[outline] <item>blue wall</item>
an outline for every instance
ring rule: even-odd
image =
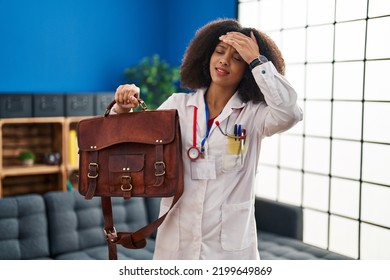
[[[168,43],[165,45],[164,54],[167,60],[173,65],[180,65],[182,57],[188,44],[195,34],[196,30],[208,22],[220,18],[237,18],[237,7],[236,0],[169,0],[169,7],[168,16],[163,19],[166,21],[168,30],[166,39],[164,41]]]
[[[195,0],[191,1],[179,0],[54,0],[0,0],[0,92],[80,92],[113,91],[123,80],[123,69],[138,63],[142,57],[158,53],[161,57],[172,65],[179,65],[186,47],[196,30],[208,21],[222,17],[236,17],[236,0]]]

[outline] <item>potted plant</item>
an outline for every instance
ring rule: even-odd
[[[156,54],[151,57],[144,57],[139,64],[125,69],[124,74],[126,83],[133,83],[140,87],[141,97],[145,102],[149,109],[155,109],[169,97],[172,93],[177,92],[180,88],[179,82],[180,80],[180,76],[179,67],[170,67],[168,63],[160,59],[159,55]]]
[[[19,159],[21,160],[23,165],[25,165],[30,166],[34,164],[35,160],[35,154],[31,151],[25,150],[27,151],[21,151],[19,155]]]

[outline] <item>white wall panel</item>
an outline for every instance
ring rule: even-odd
[[[304,141],[305,148],[304,157],[304,168],[306,171],[319,173],[329,175],[330,154],[330,139],[312,138],[306,137]]]
[[[331,175],[349,178],[358,180],[360,178],[361,158],[361,146],[360,142],[356,142],[337,140],[333,140],[332,143]]]
[[[390,145],[386,145],[367,143],[363,143],[363,155],[362,172],[362,176],[363,180],[374,183],[390,185]]]
[[[371,260],[390,260],[390,231],[373,225],[362,223],[361,226],[361,237],[360,241],[361,247],[361,254],[360,258],[364,260],[364,259]]]
[[[359,219],[360,185],[359,181],[346,180],[348,179],[331,178],[330,213],[341,215],[355,219]]]
[[[361,140],[362,122],[362,102],[333,102],[333,110],[332,129],[332,133],[333,137],[337,138],[341,138],[355,140]]]
[[[336,24],[335,29],[335,61],[356,60],[360,60],[364,59],[365,45],[365,35],[366,23],[365,19],[360,21],[356,21],[344,23],[340,23]]]
[[[303,196],[303,206],[305,207],[312,208],[317,210],[328,211],[329,197],[329,177],[320,175],[308,174],[304,173]]]
[[[280,180],[279,197],[279,201],[290,204],[300,206],[302,203],[302,174],[300,171],[286,170],[280,170]]]
[[[359,229],[359,225],[358,221],[332,215],[330,217],[330,230],[329,245],[329,249],[335,252],[352,257],[353,258],[358,258]]]
[[[297,91],[299,104],[304,111],[304,119],[291,129],[273,137],[265,138],[260,157],[260,172],[257,179],[256,194],[271,199],[295,205],[301,205],[304,212],[304,242],[359,259],[390,259],[390,93],[390,38],[387,34],[390,29],[390,0],[241,0],[239,4],[239,20],[245,25],[256,25],[270,36],[280,48],[286,63],[286,77]]]
[[[357,61],[353,62],[338,62],[334,64],[334,74],[333,97],[336,101],[341,99],[346,100],[361,100],[363,96],[363,86],[364,64],[362,61]]]
[[[304,212],[304,228],[303,241],[309,244],[319,247],[323,248],[327,248],[328,232],[328,214],[316,211],[305,209]]]
[[[389,104],[385,103],[375,102],[367,102],[364,107],[364,137],[363,135],[365,141],[373,141],[377,142],[390,143],[390,120],[390,115]]]
[[[362,193],[361,220],[367,222],[388,227],[390,227],[390,187],[386,187],[370,184],[364,183],[362,186]]]

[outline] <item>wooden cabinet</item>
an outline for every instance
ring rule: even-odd
[[[78,122],[87,117],[42,117],[38,118],[20,118],[0,119],[0,197],[8,196],[26,193],[42,193],[53,190],[60,190],[65,191],[71,188],[77,188],[78,154],[77,142],[75,132],[76,126]],[[36,156],[34,164],[30,166],[23,165],[19,157],[20,152],[25,150],[32,151]]]

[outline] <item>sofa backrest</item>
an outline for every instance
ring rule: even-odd
[[[101,204],[100,198],[95,197],[91,200],[87,200],[77,192],[63,192],[62,191],[45,193],[44,197],[46,204],[49,227],[50,245],[51,253],[54,257],[60,254],[83,250],[90,248],[107,244],[103,232],[103,222]],[[144,226],[149,223],[151,218],[155,218],[158,214],[159,200],[147,200],[135,197],[125,201],[123,198],[112,198],[113,216],[115,226],[118,231],[134,231]]]
[[[49,259],[49,251],[48,228],[45,209],[45,204],[42,196],[35,194],[30,194],[26,195],[21,195],[13,197],[0,198],[0,259],[16,260],[37,259]]]
[[[44,195],[46,204],[49,227],[50,249],[53,256],[69,252],[77,251],[89,247],[96,246],[105,242],[104,237],[98,229],[101,228],[101,216],[99,200],[85,201],[74,192],[49,192]]]
[[[256,197],[255,204],[255,213],[257,225],[258,230],[272,233],[301,240],[303,239],[303,211],[301,207],[291,205],[259,197]]]

